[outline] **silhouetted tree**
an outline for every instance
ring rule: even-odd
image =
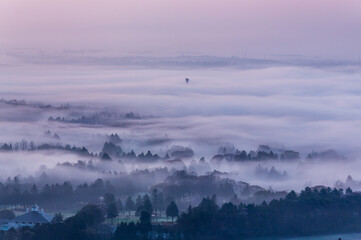
[[[125,206],[125,208],[128,212],[130,216],[130,212],[136,209],[134,208],[136,207],[134,202],[130,196],[126,199]]]
[[[152,228],[151,221],[151,217],[150,213],[146,211],[142,211],[140,214],[139,223],[139,227],[142,234],[144,239],[146,239],[149,232]]]
[[[155,217],[157,217],[157,212],[158,210],[160,215],[160,211],[163,209],[164,201],[162,192],[160,192],[156,189],[155,188],[152,192],[152,203],[154,210]]]
[[[119,211],[120,212],[124,213],[124,208],[123,203],[119,198],[116,203],[117,205],[117,207]]]
[[[139,209],[143,204],[143,200],[141,196],[139,194],[136,199],[135,205],[136,209]]]
[[[4,210],[0,211],[0,219],[10,219],[15,218],[15,215],[13,211],[9,210]]]
[[[110,203],[107,207],[107,217],[111,219],[112,223],[113,221],[113,219],[119,215],[119,211],[115,202]]]
[[[115,198],[114,194],[106,193],[104,196],[104,204],[107,206],[113,203],[115,203]]]
[[[170,217],[171,217],[173,223],[173,218],[176,217],[178,217],[179,211],[177,206],[173,200],[168,206],[166,210],[166,214],[167,218]]]
[[[88,205],[84,207],[75,215],[78,217],[83,220],[88,227],[93,227],[100,223],[104,221],[104,217],[102,212],[100,208],[98,206],[94,205]]]
[[[60,213],[56,213],[51,221],[51,223],[55,224],[58,223],[62,223],[64,220],[62,214],[59,212]]]

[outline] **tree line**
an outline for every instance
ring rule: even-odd
[[[75,207],[75,203],[82,202],[87,202],[98,201],[99,197],[103,196],[107,193],[112,193],[116,192],[116,187],[112,185],[109,181],[103,181],[102,179],[98,179],[91,184],[83,183],[74,188],[71,183],[66,181],[62,184],[45,184],[40,190],[36,184],[21,184],[16,176],[13,181],[9,180],[6,184],[0,183],[0,206],[15,205],[19,205],[28,206],[34,204],[38,204],[47,209],[67,209]]]
[[[99,207],[91,205],[83,208],[73,217],[67,219],[63,222],[41,225],[32,229],[26,228],[0,233],[0,239],[28,239],[32,240],[41,239],[57,239],[61,240],[70,239],[101,239],[118,240],[125,239],[129,240],[154,239],[182,239],[186,240],[199,239],[215,240],[220,239],[232,240],[237,239],[245,239],[261,237],[284,237],[329,234],[348,232],[361,232],[361,194],[355,193],[350,189],[346,191],[328,188],[316,189],[306,188],[298,194],[293,191],[289,192],[286,197],[279,200],[273,200],[268,203],[264,202],[260,205],[250,204],[242,204],[236,205],[230,202],[226,203],[221,206],[217,205],[217,196],[204,198],[198,206],[194,207],[190,206],[185,212],[181,213],[175,224],[163,225],[151,221],[151,210],[145,201],[140,212],[138,222],[120,223],[115,230],[107,233],[97,230],[97,226],[104,221],[104,214]],[[167,212],[171,210],[175,202],[168,204]],[[7,238],[15,233],[15,238]]]

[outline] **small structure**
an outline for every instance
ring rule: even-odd
[[[22,215],[20,215],[12,219],[8,220],[3,220],[0,222],[1,228],[1,230],[8,230],[11,228],[20,228],[25,226],[32,227],[33,227],[38,224],[42,224],[49,223],[50,221],[48,217],[44,214],[43,210],[39,211],[39,207],[38,206],[34,206],[30,208],[30,212],[28,208],[26,213]]]
[[[10,223],[11,221],[12,220],[4,219],[0,219],[0,230],[5,231],[9,230],[11,227]]]

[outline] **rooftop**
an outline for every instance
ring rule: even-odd
[[[31,211],[29,212],[24,214],[16,217],[13,219],[12,220],[12,221],[19,222],[25,222],[42,223],[49,223],[49,222],[43,215],[36,211]]]

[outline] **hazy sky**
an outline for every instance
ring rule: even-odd
[[[361,1],[355,0],[190,0],[79,0],[0,0],[0,49],[5,51],[12,48],[40,48],[44,50],[81,49],[104,49],[119,55],[155,55],[206,54],[215,55],[249,57],[269,57],[280,54],[300,54],[309,57],[320,56],[325,58],[357,60],[361,52]]]

